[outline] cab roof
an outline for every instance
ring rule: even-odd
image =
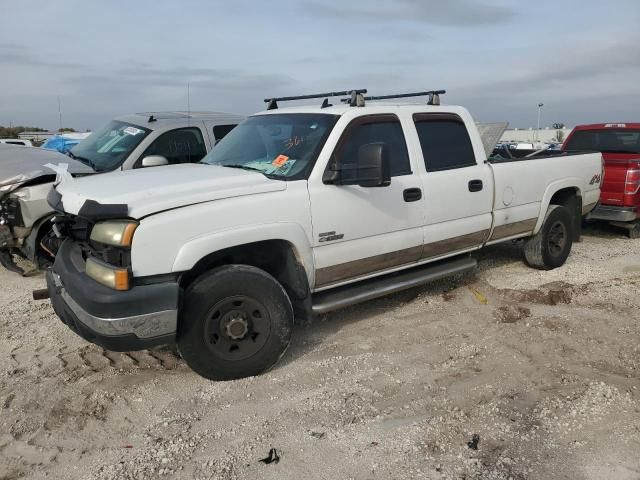
[[[196,121],[202,121],[237,124],[246,118],[242,115],[232,114],[223,112],[203,111],[193,111],[189,112],[183,111],[165,111],[163,112],[142,112],[116,117],[115,120],[134,124],[153,130],[160,128],[166,128],[172,126],[181,126]]]

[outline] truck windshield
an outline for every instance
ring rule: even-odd
[[[611,153],[624,153],[635,154],[640,153],[640,130],[624,129],[609,129],[589,130],[579,130],[573,133],[564,147],[563,150],[590,150]]]
[[[92,167],[95,171],[100,172],[112,170],[120,166],[129,155],[152,130],[124,122],[114,120],[92,134],[70,150],[69,155],[74,158]]]
[[[338,117],[330,114],[286,114],[259,115],[251,117],[240,124],[234,129],[203,159],[201,163],[258,171],[271,178],[290,180],[307,178],[317,157]]]

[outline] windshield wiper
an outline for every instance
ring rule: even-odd
[[[66,152],[72,159],[77,160],[91,167],[94,171],[98,172],[98,170],[94,162],[86,157],[78,156],[74,154],[70,151]]]
[[[244,165],[236,164],[222,164],[221,166],[230,168],[234,168],[252,171],[261,172],[259,173],[264,173],[263,171],[257,168]]]
[[[244,170],[257,172],[262,174],[266,177],[270,179],[282,179],[282,177],[274,174],[269,174],[258,168],[244,165],[236,164],[221,164],[220,166],[231,168],[241,169]]]

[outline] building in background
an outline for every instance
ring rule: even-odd
[[[28,131],[23,132],[19,133],[19,138],[33,141],[38,142],[46,140],[58,134],[58,132]]]

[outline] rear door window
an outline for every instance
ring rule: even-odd
[[[236,124],[232,124],[230,125],[217,125],[213,127],[213,133],[215,141],[215,143],[218,143],[223,138],[232,130],[237,126]]]
[[[469,167],[477,164],[472,144],[466,127],[461,118],[455,115],[423,114],[415,114],[414,120],[422,151],[426,168],[428,172]]]

